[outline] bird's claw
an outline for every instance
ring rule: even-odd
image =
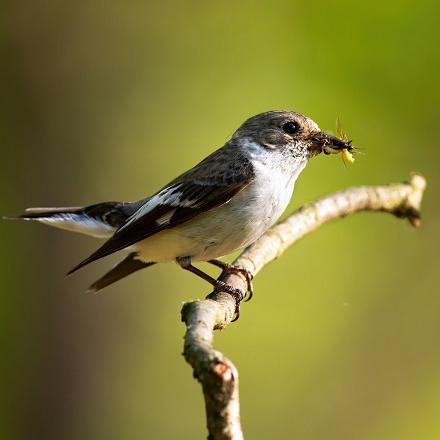
[[[248,301],[252,298],[254,289],[252,284],[253,274],[248,270],[240,266],[231,264],[217,259],[213,259],[208,261],[210,263],[222,269],[222,273],[220,279],[224,279],[228,273],[236,273],[243,275],[247,283],[247,288],[245,292],[239,289],[233,287],[223,281],[217,280],[216,290],[222,290],[230,294],[234,297],[236,304],[235,317],[232,322],[238,320],[240,313],[240,304],[242,300]]]
[[[217,291],[221,291],[225,292],[229,294],[234,298],[236,305],[235,312],[235,316],[233,320],[231,322],[237,321],[240,315],[240,305],[241,301],[243,301],[246,296],[246,293],[240,289],[235,288],[226,283],[222,281],[218,281],[215,287],[216,292]]]
[[[226,275],[229,272],[233,272],[241,274],[245,277],[247,284],[247,288],[245,297],[242,299],[247,302],[253,297],[254,290],[253,287],[252,278],[253,280],[253,274],[248,270],[240,266],[231,264],[226,264],[228,265],[223,268],[223,271],[222,276]]]

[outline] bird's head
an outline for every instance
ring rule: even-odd
[[[267,150],[271,150],[281,152],[286,156],[293,156],[299,159],[307,159],[322,152],[329,148],[333,150],[352,149],[350,141],[346,141],[330,134],[321,131],[316,123],[311,119],[297,112],[285,111],[268,111],[252,117],[243,123],[239,129],[235,132],[232,138],[235,142],[240,140],[258,145],[263,147]]]

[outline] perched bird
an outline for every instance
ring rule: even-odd
[[[329,148],[335,150],[352,149],[351,143],[321,131],[314,121],[299,113],[287,111],[269,111],[252,117],[242,124],[228,142],[201,162],[166,185],[150,197],[134,202],[105,202],[85,207],[55,208],[30,208],[18,219],[35,220],[59,228],[108,239],[101,247],[71,270],[69,274],[96,260],[123,249],[128,251],[128,255],[107,273],[90,287],[90,291],[97,291],[134,272],[160,262],[175,261],[184,269],[194,273],[210,283],[216,288],[231,293],[239,302],[246,294],[216,279],[193,266],[192,262],[207,261],[223,269],[241,272],[245,275],[251,292],[251,282],[249,273],[243,269],[218,260],[222,256],[229,254],[254,242],[280,217],[290,201],[296,180],[310,158]]]

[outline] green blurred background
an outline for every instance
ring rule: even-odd
[[[216,336],[216,345],[235,362],[240,372],[242,421],[248,439],[404,440],[440,438],[440,344],[439,246],[440,230],[439,89],[440,45],[438,1],[193,2],[39,1],[2,1],[0,21],[1,69],[1,105],[0,126],[2,214],[15,214],[30,206],[86,205],[103,200],[131,200],[146,196],[221,145],[248,116],[271,109],[291,109],[310,115],[323,129],[334,130],[337,115],[347,133],[366,153],[346,170],[338,157],[316,157],[300,178],[289,211],[307,201],[348,186],[402,181],[415,169],[428,177],[422,228],[414,232],[407,223],[384,214],[360,214],[329,224],[302,240],[255,278],[255,299],[243,306],[241,320]],[[153,267],[116,284],[97,296],[82,293],[111,264],[110,257],[65,280],[62,275],[99,245],[92,239],[34,224],[1,222],[1,408],[1,439],[200,439],[206,436],[202,394],[181,354],[184,328],[178,315],[183,301],[200,297],[209,292],[206,283],[170,264]]]

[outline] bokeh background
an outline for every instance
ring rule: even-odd
[[[334,131],[336,117],[365,154],[346,170],[339,157],[315,157],[300,178],[289,211],[316,197],[353,185],[387,183],[406,179],[411,171],[421,171],[428,180],[421,230],[414,231],[407,223],[384,214],[360,214],[329,224],[302,240],[255,278],[256,297],[242,307],[242,319],[216,335],[216,345],[235,362],[240,372],[242,421],[248,439],[404,440],[440,438],[440,424],[439,153],[439,3],[435,1],[273,1],[269,2],[135,1],[127,2],[3,0],[0,27],[1,66],[0,71],[0,179],[2,214],[15,214],[30,206],[63,206],[88,204],[104,200],[133,200],[147,195],[224,143],[242,121],[253,114],[271,109],[293,109],[311,116],[324,129]],[[202,395],[181,355],[184,328],[178,317],[183,301],[200,297],[209,292],[207,284],[172,264],[152,267],[112,286],[97,296],[82,293],[116,259],[108,258],[65,280],[62,275],[99,245],[95,240],[35,224],[1,222],[1,288],[0,321],[1,355],[0,432],[3,439],[200,439],[206,436]]]

